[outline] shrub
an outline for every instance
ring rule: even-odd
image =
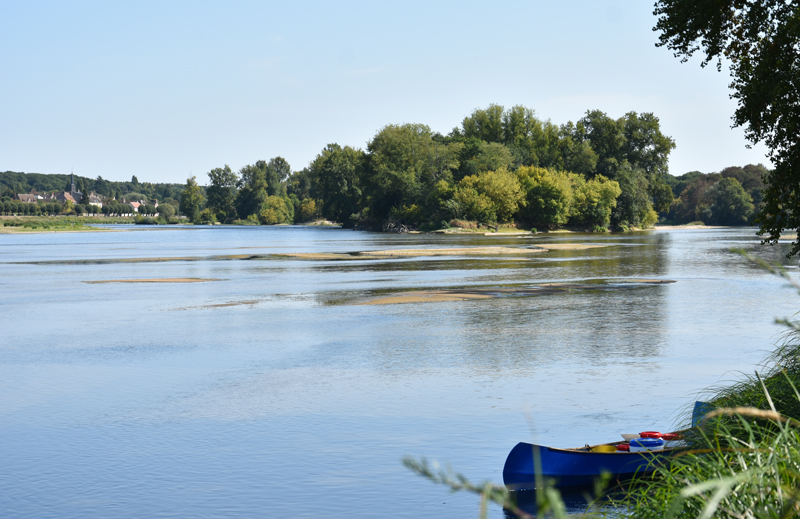
[[[393,207],[389,213],[389,221],[410,225],[416,225],[416,223],[422,220],[422,213],[421,208],[414,204],[409,207],[404,205],[400,208]]]
[[[195,222],[199,224],[213,224],[217,222],[216,217],[214,213],[211,209],[207,208],[201,211],[200,211]]]
[[[658,213],[654,209],[650,208],[644,215],[641,220],[641,226],[645,229],[653,227],[658,220]]]
[[[453,197],[463,208],[467,218],[483,222],[491,222],[495,221],[508,222],[517,211],[520,204],[525,204],[523,188],[516,176],[504,169],[494,171],[488,171],[464,177],[458,184]]]
[[[463,187],[459,186],[456,190],[454,200],[463,208],[465,217],[470,220],[474,220],[480,222],[492,222],[497,220],[496,207],[492,200],[487,196],[470,187]]]
[[[310,198],[306,198],[301,201],[300,206],[299,213],[301,222],[307,222],[316,219],[318,216],[319,212],[317,204],[315,200]]]
[[[261,210],[258,215],[258,221],[262,224],[275,224],[292,223],[292,216],[289,212],[287,205],[284,201],[284,199],[276,196],[269,196],[265,201]]]
[[[161,204],[157,209],[160,215],[167,219],[174,217],[176,212],[174,207],[169,204]]]
[[[475,221],[468,221],[462,220],[454,219],[449,221],[449,227],[455,227],[465,229],[477,229],[478,225]]]
[[[619,184],[600,175],[591,180],[587,181],[580,175],[570,175],[574,188],[574,202],[571,214],[570,223],[581,225],[587,225],[605,227],[609,224],[612,210],[616,205],[616,200],[621,192]]]
[[[554,228],[566,224],[570,217],[573,198],[573,186],[568,173],[543,168],[522,166],[516,172],[525,194],[526,206],[519,211],[520,218],[527,222],[549,228]]]

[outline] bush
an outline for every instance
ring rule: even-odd
[[[573,198],[573,185],[568,173],[542,168],[522,166],[518,169],[516,173],[525,192],[526,205],[519,212],[520,218],[527,222],[549,228],[556,228],[567,223],[570,217]]]
[[[402,208],[393,207],[389,213],[389,222],[400,223],[406,225],[415,225],[422,220],[422,213],[421,208],[414,204],[409,207],[404,205]]]
[[[453,198],[463,207],[466,218],[483,222],[509,222],[517,211],[520,204],[525,204],[523,188],[516,176],[504,169],[489,171],[464,177],[457,185]]]
[[[571,175],[574,187],[574,201],[571,213],[570,224],[605,227],[609,224],[612,211],[616,205],[616,201],[621,192],[619,184],[600,175],[589,181],[578,175]]]
[[[216,217],[214,213],[211,209],[207,208],[199,213],[195,222],[193,223],[202,224],[213,224],[217,222]]]
[[[658,220],[658,213],[654,209],[650,208],[644,215],[641,220],[641,227],[645,229],[653,227]]]
[[[467,219],[482,222],[492,222],[497,220],[496,207],[492,200],[487,196],[470,187],[462,187],[460,184],[455,193],[454,199],[463,209],[464,215]]]
[[[293,219],[283,198],[275,196],[268,196],[257,218],[261,224],[278,224],[291,223]]]
[[[319,214],[318,206],[315,200],[310,198],[306,198],[301,201],[299,210],[300,222],[306,222],[311,221],[317,218]]]
[[[477,229],[478,225],[476,221],[469,221],[454,219],[449,222],[449,227],[455,227],[465,229]]]
[[[168,204],[161,204],[157,209],[160,215],[169,220],[170,218],[174,217],[176,213],[175,209],[172,205]]]

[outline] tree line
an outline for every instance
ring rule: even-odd
[[[134,213],[131,205],[112,201],[100,207],[90,204],[73,204],[70,200],[65,203],[53,202],[30,203],[12,200],[0,201],[0,214],[9,215],[32,216],[79,215],[95,215],[116,216],[128,215]],[[171,204],[161,204],[158,208],[153,205],[147,204],[139,207],[137,214],[148,216],[159,214],[167,219],[176,215],[176,211]]]
[[[76,190],[82,194],[95,193],[101,198],[110,200],[126,198],[132,200],[160,201],[170,199],[176,206],[184,185],[176,183],[160,183],[140,182],[135,174],[128,182],[111,181],[99,176],[94,179],[75,175]],[[71,185],[71,178],[69,174],[48,174],[5,171],[0,173],[0,201],[9,201],[17,194],[30,193],[33,189],[41,193],[50,193],[60,191],[70,191]]]
[[[669,182],[672,188],[675,199],[664,219],[665,223],[675,224],[702,223],[709,225],[746,225],[751,223],[764,206],[764,180],[769,172],[762,164],[739,167],[728,167],[717,173],[704,174],[698,171],[693,171],[677,177],[670,177]]]
[[[247,220],[260,223],[294,223],[322,216],[352,228],[381,229],[394,222],[422,229],[438,228],[452,220],[464,219],[487,223],[516,221],[529,226],[552,228],[567,225],[588,229],[641,227],[655,224],[659,213],[668,211],[674,199],[667,163],[675,142],[661,132],[658,118],[654,114],[630,112],[617,120],[598,110],[588,111],[578,122],[559,125],[537,118],[534,111],[519,105],[507,109],[494,103],[485,109],[477,109],[445,136],[422,124],[386,125],[361,149],[335,144],[327,145],[307,167],[295,173],[280,156],[243,167],[237,174],[227,166],[209,171],[210,184],[203,195],[195,179],[189,179],[181,203],[181,211],[195,221],[226,221]]]
[[[255,162],[234,172],[228,165],[208,171],[209,186],[201,186],[193,176],[185,185],[141,183],[134,175],[129,183],[76,177],[78,191],[98,193],[105,198],[102,210],[81,206],[82,212],[101,212],[108,215],[127,214],[119,199],[159,201],[158,213],[182,214],[198,224],[219,222],[265,224],[298,223],[324,218],[355,229],[386,230],[398,225],[425,230],[449,226],[455,219],[490,224],[515,223],[541,229],[568,227],[587,230],[621,229],[650,226],[659,221],[675,224],[698,222],[714,225],[743,225],[751,222],[763,206],[763,176],[770,173],[762,166],[731,167],[717,173],[690,172],[675,178],[668,173],[668,156],[676,144],[661,132],[659,121],[652,113],[629,112],[617,120],[598,110],[587,111],[580,120],[560,125],[538,119],[534,111],[519,105],[507,109],[495,103],[484,109],[476,109],[446,136],[423,124],[386,125],[362,149],[330,143],[303,169],[295,172],[281,156]],[[0,172],[0,185],[5,190],[0,202],[8,202],[14,186],[17,192],[38,191],[69,190],[70,176]],[[6,214],[62,214],[64,209],[3,207]],[[145,205],[142,214],[152,214]]]

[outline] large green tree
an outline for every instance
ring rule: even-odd
[[[735,178],[730,177],[722,179],[707,190],[706,197],[710,203],[708,210],[710,217],[708,223],[719,225],[746,225],[754,208],[751,197]]]
[[[504,110],[503,106],[492,104],[487,109],[477,109],[468,117],[463,120],[462,125],[465,137],[469,138],[473,137],[486,142],[504,142],[505,138],[504,121]]]
[[[473,215],[474,219],[485,222],[489,221],[508,222],[517,211],[520,204],[525,204],[525,194],[517,177],[505,169],[483,172],[477,175],[464,177],[457,186],[454,197],[465,209],[468,216]]]
[[[227,164],[223,168],[213,168],[208,174],[211,184],[207,189],[206,192],[208,198],[207,205],[215,214],[218,220],[223,221],[235,219],[237,214],[235,206],[236,188],[238,177]]]
[[[673,194],[667,182],[668,172],[668,155],[675,146],[674,141],[661,132],[659,119],[651,113],[630,112],[615,120],[600,110],[591,110],[574,126],[574,140],[589,142],[598,159],[596,167],[590,175],[601,175],[619,182],[623,195],[618,202],[612,222],[616,225],[626,224],[639,225],[644,215],[650,219],[650,211],[668,211],[673,200]]]
[[[567,172],[535,167],[521,167],[515,172],[525,193],[526,203],[520,212],[521,219],[538,228],[553,229],[565,224],[569,221],[573,194],[572,182]]]
[[[258,166],[264,169],[268,186],[267,189],[269,196],[286,196],[286,189],[284,183],[292,173],[290,165],[284,158],[279,156],[271,159],[265,165],[262,160],[257,163]]]
[[[378,132],[368,145],[368,159],[363,182],[370,217],[377,222],[386,221],[392,209],[400,209],[405,206],[426,207],[429,212],[433,204],[430,196],[436,183],[444,179],[452,182],[453,171],[459,164],[456,150],[461,149],[464,144],[457,142],[447,143],[435,138],[428,126],[421,124],[405,124],[403,125],[387,125]]]
[[[240,169],[238,184],[239,189],[234,202],[236,210],[240,218],[246,218],[252,215],[259,215],[268,196],[268,185],[266,175],[266,162],[262,161],[258,161],[255,165],[247,165]]]
[[[201,190],[196,181],[196,177],[193,176],[187,179],[186,187],[181,195],[180,208],[181,211],[190,221],[195,222],[199,216],[201,204],[205,201]],[[115,212],[119,212],[122,210],[118,210]]]
[[[353,224],[351,216],[360,212],[362,205],[363,192],[362,179],[366,157],[362,151],[348,146],[342,147],[337,144],[328,144],[310,165],[310,171],[315,181],[317,189],[321,194],[322,206],[322,214],[329,219],[349,227]]]
[[[697,51],[703,54],[702,67],[715,61],[719,71],[724,61],[730,67],[732,95],[738,105],[733,117],[734,124],[745,128],[746,137],[753,143],[764,142],[769,149],[769,155],[775,167],[765,178],[763,208],[757,218],[765,242],[776,243],[785,229],[800,229],[800,145],[800,7],[796,0],[767,0],[757,1],[735,0],[657,0],[654,12],[658,19],[655,29],[661,33],[659,46],[666,46],[685,62]],[[800,253],[800,232],[790,250],[789,256]]]

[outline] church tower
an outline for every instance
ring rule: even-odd
[[[76,188],[74,180],[74,173],[71,173],[71,181],[70,192],[73,193],[76,191]]]

